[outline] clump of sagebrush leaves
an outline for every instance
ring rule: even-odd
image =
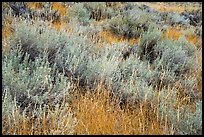
[[[138,37],[143,33],[147,31],[150,26],[150,25],[154,25],[153,18],[150,14],[148,14],[137,6],[135,6],[132,8],[123,9],[118,15],[111,18],[108,22],[106,26],[106,29],[108,29],[112,31],[113,32],[118,35],[128,37],[126,38]]]
[[[36,24],[30,24],[23,21],[14,26],[15,32],[10,43],[11,51],[3,56],[3,89],[6,88],[9,94],[12,94],[13,100],[16,96],[17,104],[21,107],[22,111],[30,105],[30,109],[33,110],[35,105],[48,104],[50,98],[54,104],[61,101],[63,95],[68,94],[68,82],[73,77],[77,78],[83,71],[86,65],[83,63],[85,63],[90,50],[89,46],[82,37],[72,36],[67,36],[63,31],[57,32],[56,30],[46,27],[46,25],[36,21]]]
[[[23,112],[25,108],[26,110],[27,108],[30,112],[34,111],[37,106],[44,105],[48,105],[49,103],[47,102],[52,101],[50,102],[53,106],[57,103],[62,100],[65,95],[68,95],[68,89],[69,87],[67,78],[62,74],[58,73],[55,73],[56,69],[55,67],[51,68],[48,61],[46,53],[41,56],[37,57],[35,61],[29,61],[29,56],[30,55],[26,54],[24,59],[25,60],[21,61],[22,53],[17,47],[16,49],[11,50],[9,54],[5,55],[4,56],[2,61],[3,65],[3,91],[7,90],[6,94],[10,94],[13,100],[15,100],[20,107],[20,111]]]

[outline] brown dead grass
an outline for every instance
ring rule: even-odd
[[[198,99],[202,99],[202,50],[198,50],[196,54],[196,63],[198,66],[198,67],[197,71],[193,72],[192,73],[191,75],[195,77],[196,74],[196,88],[195,93],[197,93],[198,97]]]

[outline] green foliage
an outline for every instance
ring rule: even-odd
[[[90,85],[94,84],[94,81],[101,82],[99,81],[103,81],[110,82],[111,77],[114,72],[116,71],[120,61],[119,62],[119,57],[118,55],[120,54],[119,50],[120,49],[115,46],[111,47],[107,47],[105,48],[100,52],[98,52],[95,56],[91,57],[90,56],[87,63],[87,67],[85,71],[82,75],[83,77],[87,79],[89,85],[90,83]]]
[[[89,24],[91,20],[90,19],[90,12],[85,8],[83,3],[77,3],[73,5],[69,10],[65,18],[66,18],[70,21],[68,22],[72,22],[72,20],[76,20],[80,22],[82,25],[87,25]]]
[[[108,23],[107,29],[109,29],[115,33],[121,36],[125,36],[129,38],[134,37],[139,37],[143,32],[147,31],[150,26],[154,25],[153,21],[153,17],[152,17],[148,14],[140,9],[139,7],[135,6],[135,7],[126,11],[125,10],[120,13],[120,14],[116,16],[111,18]]]
[[[53,29],[47,28],[49,27],[43,26],[46,24],[41,24],[41,22],[37,22],[37,23],[31,25],[31,24],[23,22],[20,22],[16,27],[16,31],[13,38],[12,45],[15,45],[11,48],[17,48],[15,47],[19,44],[23,45],[21,47],[23,54],[28,53],[29,55],[29,59],[33,61],[35,60],[35,58],[45,53],[48,55],[48,60],[51,65],[53,65],[56,63],[57,67],[64,68],[64,67],[70,70],[75,71],[73,70],[78,70],[77,65],[79,65],[78,68],[79,67],[85,63],[89,54],[90,51],[91,53],[94,49],[87,43],[83,37],[75,36],[76,35],[69,36],[62,30],[59,32]],[[41,32],[41,34],[38,33]]]
[[[173,107],[177,106],[178,101],[176,99],[176,90],[177,89],[173,88],[170,90],[162,90],[161,89],[159,98],[160,98],[159,108],[159,112],[162,118],[163,118],[167,117],[168,119],[172,124],[174,132],[174,134],[182,134],[186,135],[193,134],[201,134],[202,130],[202,107],[202,102],[200,101],[196,101],[195,104],[195,112],[191,112],[189,106],[185,106],[183,105],[176,109]]]
[[[44,104],[46,108],[51,101],[51,105],[56,107],[55,114],[60,108],[55,104],[60,104],[64,96],[68,97],[72,82],[78,82],[80,87],[95,89],[98,83],[102,82],[107,87],[110,83],[111,91],[117,94],[121,101],[125,100],[129,103],[145,103],[159,100],[159,114],[162,118],[166,117],[171,121],[176,134],[200,134],[202,129],[202,121],[200,121],[202,115],[201,102],[197,102],[196,106],[196,110],[193,115],[187,107],[179,108],[181,111],[169,109],[177,104],[175,83],[180,84],[186,94],[190,96],[194,94],[194,88],[196,84],[196,77],[190,77],[191,73],[199,67],[195,65],[196,49],[193,45],[189,44],[183,36],[177,41],[161,38],[161,32],[156,24],[160,17],[155,17],[157,11],[149,15],[149,11],[132,3],[127,4],[118,11],[106,3],[70,3],[69,10],[66,14],[64,19],[69,20],[69,27],[73,28],[72,34],[66,33],[62,29],[58,32],[53,28],[49,28],[47,23],[42,21],[29,22],[28,20],[19,20],[12,26],[15,31],[8,39],[11,50],[2,56],[2,68],[3,72],[2,87],[3,96],[2,94],[3,117],[10,113],[14,107],[19,106],[22,113],[25,110],[31,110],[37,114],[42,114],[41,108]],[[96,35],[103,27],[110,30],[118,35],[126,37],[129,39],[133,37],[140,37],[140,43],[131,47],[124,43],[119,43],[111,45],[102,45],[105,46],[98,51],[92,41],[88,39],[89,35]],[[171,14],[166,17],[172,22],[177,23],[187,24],[190,22],[181,17],[176,14]],[[107,19],[103,26],[92,25],[93,18],[97,21],[103,19]],[[3,13],[11,12],[4,2],[3,4]],[[47,15],[50,4],[41,4],[45,7],[40,13],[45,9]],[[197,35],[203,35],[201,30],[198,26]],[[178,115],[181,116],[178,122]],[[63,126],[59,131],[63,131]],[[61,114],[58,114],[59,118],[60,119]],[[62,113],[66,113],[65,109]]]
[[[156,53],[158,52],[154,50],[154,46],[158,43],[157,42],[161,40],[161,32],[155,27],[151,26],[148,30],[148,31],[143,33],[141,36],[141,40],[138,47],[136,52],[139,56],[141,60],[145,61],[146,60],[150,62],[151,64],[153,61],[157,57]]]
[[[161,84],[162,81],[162,86],[165,86],[170,84],[178,80],[181,80],[181,83],[186,83],[186,85],[182,85],[187,88],[191,85],[195,84],[195,80],[188,80],[186,79],[187,75],[191,72],[189,71],[197,69],[197,65],[193,65],[195,61],[195,47],[187,42],[183,37],[178,40],[179,41],[175,41],[168,39],[161,40],[161,32],[156,28],[152,27],[146,32],[141,36],[141,40],[139,44],[139,46],[137,46],[136,52],[141,60],[144,62],[149,62],[151,67],[150,68],[155,71],[153,72],[155,73],[152,78],[154,77],[154,84]]]
[[[86,2],[88,3],[84,3],[85,8],[86,7],[90,14],[90,18],[93,19],[95,19],[97,21],[101,19],[108,18],[110,18],[116,15],[116,10],[111,7],[107,7],[107,4],[104,2],[99,2],[101,3],[97,2]]]
[[[17,104],[20,104],[22,110],[29,106],[34,107],[35,104],[40,105],[45,104],[48,99],[50,98],[55,103],[61,100],[63,96],[68,94],[68,90],[69,86],[68,83],[67,78],[62,75],[63,74],[54,73],[56,70],[56,68],[51,68],[50,69],[48,60],[45,53],[42,57],[37,57],[35,62],[30,62],[28,61],[29,55],[26,55],[25,58],[22,63],[19,63],[20,60],[22,56],[22,54],[19,49],[14,49],[7,55],[5,55],[2,61],[3,67],[3,91],[5,90],[9,93],[4,93],[6,94],[10,94],[12,97],[12,99],[16,98]]]
[[[173,24],[180,24],[185,25],[189,24],[189,19],[185,19],[184,16],[179,15],[181,14],[175,13],[169,13],[167,18],[168,18],[167,22]]]
[[[157,44],[157,45],[155,48],[159,55],[155,63],[161,65],[157,65],[159,69],[160,68],[162,67],[166,70],[169,70],[173,72],[177,75],[180,75],[186,73],[192,68],[192,69],[196,67],[195,65],[192,65],[195,60],[195,48],[191,45],[185,41],[182,41],[181,39],[178,41],[174,41],[166,39],[166,40],[163,41]]]

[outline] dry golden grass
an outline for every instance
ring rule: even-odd
[[[2,28],[2,39],[7,38],[10,34],[11,33],[9,27],[10,26],[6,26]]]
[[[41,2],[27,2],[27,4],[28,8],[33,9],[41,9],[42,7],[42,6]]]
[[[56,108],[56,110],[52,110],[50,109],[47,111],[44,107],[41,111],[37,116],[36,118],[31,117],[30,115],[26,116],[24,114],[20,114],[18,109],[13,107],[13,111],[11,115],[7,115],[3,117],[2,118],[2,134],[5,135],[53,135],[58,134],[63,135],[72,134],[74,133],[74,129],[73,129],[76,122],[71,113],[70,114],[70,109],[66,102],[60,107]]]
[[[198,66],[198,68],[196,72],[192,72],[192,74],[190,75],[195,76],[196,75],[197,76],[196,83],[196,90],[195,91],[198,95],[199,99],[202,99],[202,50],[198,50],[196,54],[196,63]]]
[[[119,36],[111,32],[112,31],[104,30],[106,31],[102,31],[99,33],[99,37],[103,40],[101,41],[104,41],[110,44],[115,43],[126,42],[127,38],[122,36]],[[132,38],[128,40],[128,44],[131,45],[138,44],[140,39],[138,38]]]
[[[10,50],[9,43],[8,45],[8,40],[6,40],[8,37],[12,35],[14,31],[12,31],[11,27],[12,19],[8,18],[7,17],[3,23],[2,32],[2,52],[6,53],[7,52]]]
[[[163,122],[157,118],[157,112],[156,108],[150,108],[148,104],[138,104],[134,109],[130,109],[130,107],[126,105],[126,109],[121,109],[118,99],[108,96],[110,95],[108,91],[99,86],[96,90],[96,92],[88,92],[84,95],[77,94],[75,98],[72,103],[72,109],[74,114],[77,119],[77,124],[75,128],[75,134],[87,134],[91,135],[98,134],[165,134],[162,124]]]
[[[195,45],[197,47],[201,47],[202,39],[192,32],[194,30],[185,30],[184,28],[177,26],[175,27],[168,27],[167,30],[162,33],[162,38],[168,38],[174,40],[178,40],[181,36],[185,36],[186,40],[190,43]]]
[[[2,39],[4,39],[11,35],[12,31],[11,33],[11,29],[10,26],[11,28],[12,19],[10,18],[5,18],[5,19],[2,25],[3,25],[2,30]]]
[[[66,10],[67,10],[65,6],[58,2],[53,2],[51,9],[54,10],[58,10],[59,15],[64,16],[66,12]]]
[[[186,34],[185,36],[187,41],[192,44],[196,45],[196,47],[200,48],[202,45],[202,39],[194,34],[188,33],[190,34]]]
[[[178,40],[180,37],[182,33],[180,30],[181,29],[177,27],[177,28],[172,27],[168,27],[167,30],[162,33],[162,38],[168,38],[174,40]]]
[[[95,90],[97,90],[91,94],[88,90],[86,94],[81,94],[80,90],[70,95],[71,100],[69,106],[66,101],[58,111],[50,110],[47,116],[44,109],[35,120],[29,116],[21,115],[18,110],[14,109],[11,115],[8,115],[2,118],[2,134],[6,135],[7,134],[29,135],[62,134],[137,134],[165,134],[169,133],[173,134],[171,122],[166,116],[159,116],[158,111],[158,104],[154,102],[140,103],[134,105],[136,106],[131,106],[126,104],[125,108],[121,109],[118,99],[110,95],[108,91],[99,85]],[[183,105],[190,105],[192,112],[194,112],[194,104],[189,104],[190,98],[182,93],[183,91],[178,82],[174,85],[177,86],[177,105],[170,108],[164,107],[167,109],[177,109]],[[196,61],[200,67],[197,72],[192,72],[192,77],[198,74],[196,88],[200,95],[198,99],[202,99],[202,50],[197,52]],[[103,31],[98,34],[100,39],[110,44],[114,43],[125,42],[126,38],[118,36],[109,31]],[[180,12],[184,11],[184,7],[168,6],[163,3],[159,4],[149,3],[149,5],[162,12],[169,12],[171,11]],[[177,26],[176,28],[168,28],[167,31],[162,34],[162,38],[167,37],[176,41],[184,32]],[[190,33],[185,34],[187,40],[197,45],[197,43],[202,40],[195,35]],[[63,27],[70,31],[66,23],[61,21],[61,20],[50,25],[59,31]],[[60,3],[53,3],[52,10],[57,9],[62,17],[65,13],[65,7]],[[3,39],[7,37],[11,34],[9,27],[10,21],[8,20],[2,30],[2,35]],[[41,8],[39,3],[30,2],[28,5],[32,8]],[[133,38],[128,41],[130,45],[137,44],[140,39]],[[7,41],[3,41],[3,50],[8,51],[9,49]],[[73,116],[78,121],[75,124]],[[193,11],[193,7],[188,9]],[[70,111],[74,115],[70,116]],[[169,96],[164,98],[165,101]],[[179,114],[178,117],[178,123],[179,121]],[[201,47],[202,49],[202,44],[200,43]]]
[[[169,95],[163,97],[159,99],[160,94],[158,90],[158,99],[152,101],[148,101],[143,103],[133,104],[126,104],[121,108],[118,98],[112,94],[102,86],[99,85],[94,92],[88,91],[83,92],[79,89],[70,94],[70,98],[69,103],[64,100],[61,107],[58,107],[54,110],[48,110],[46,114],[44,109],[42,109],[35,119],[29,116],[21,115],[17,109],[13,109],[12,115],[8,115],[2,118],[2,134],[17,135],[35,135],[58,134],[58,135],[65,134],[82,134],[93,135],[110,134],[137,135],[144,134],[153,135],[174,134],[174,130],[172,127],[171,119],[168,119],[166,114],[168,109],[175,110],[178,112],[177,117],[177,121],[180,122],[179,109],[184,105],[188,105],[194,113],[195,109],[194,104],[189,104],[190,100],[188,96],[182,95],[181,89],[177,88],[177,105],[173,105],[174,102],[169,102],[171,103],[170,107],[165,106],[167,102],[172,96],[168,90]],[[163,115],[159,114],[158,103],[162,99],[164,107]]]
[[[61,21],[54,21],[52,25],[57,31],[60,31],[61,25]]]

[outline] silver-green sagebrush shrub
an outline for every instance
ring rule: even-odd
[[[112,17],[117,15],[117,10],[113,8],[112,7],[107,5],[107,3],[103,2],[93,2],[89,3],[91,2],[87,2],[85,3],[84,4],[85,8],[86,7],[90,14],[90,19],[94,19],[94,20],[98,21],[102,19],[108,18],[109,20]]]
[[[189,22],[189,19],[185,19],[185,17],[177,13],[169,13],[167,17],[168,18],[167,22],[171,24],[180,24],[185,25],[189,24],[190,20]]]
[[[195,55],[193,55],[193,51],[189,51],[191,50],[190,48],[192,47],[187,47],[187,45],[181,45],[183,44],[178,42],[180,41],[174,42],[169,40],[165,40],[157,45],[157,47],[155,47],[158,52],[159,57],[155,60],[155,64],[156,63],[160,65],[157,65],[157,68],[161,67],[162,64],[164,66],[162,66],[165,70],[169,70],[175,73],[177,76],[188,72],[190,68],[191,68],[195,67],[192,65],[195,60]]]
[[[81,25],[85,25],[85,26],[89,24],[91,22],[90,17],[90,13],[87,9],[87,8],[84,7],[84,3],[76,3],[71,7],[70,7],[69,11],[67,13],[64,18],[64,19],[68,19],[68,22],[71,22],[75,20],[81,23]]]
[[[163,120],[164,119],[167,118],[167,121],[171,122],[172,127],[173,125],[173,134],[181,134],[187,135],[192,134],[202,134],[202,101],[195,101],[195,111],[193,112],[191,111],[189,106],[186,106],[182,105],[178,106],[178,102],[176,99],[176,89],[174,88],[170,88],[168,89],[162,89],[159,94],[159,114]],[[166,133],[168,134],[172,134],[172,133]]]
[[[124,10],[122,10],[121,13],[116,16],[112,17],[108,22],[106,28],[107,29],[111,30],[113,32],[118,35],[127,37],[128,38],[135,37],[139,37],[143,32],[147,31],[150,25],[155,25],[151,16],[142,10],[137,6],[133,6],[135,7],[130,9]]]
[[[195,85],[195,80],[191,79],[191,80],[188,78],[190,73],[190,71],[195,70],[197,69],[197,65],[193,62],[195,62],[195,47],[187,42],[187,41],[183,39],[177,40],[179,41],[174,41],[167,39],[166,40],[159,42],[154,48],[156,52],[157,56],[152,65],[156,71],[161,72],[163,71],[164,75],[163,79],[165,82],[165,79],[167,83],[176,81],[180,80],[183,85],[184,88],[189,90],[189,88],[190,86],[193,90],[193,85]]]
[[[124,94],[122,96],[123,100],[125,96],[126,99],[128,99],[129,103],[137,101],[138,102],[149,101],[154,93],[152,86],[154,84],[156,72],[155,71],[151,69],[150,65],[139,60],[136,56],[132,55],[127,59],[119,64],[117,69],[112,77],[112,82],[114,87],[118,87],[116,89],[120,94]]]
[[[141,36],[141,40],[138,47],[137,48],[136,52],[140,58],[141,60],[150,62],[151,63],[156,59],[157,55],[157,51],[155,51],[154,47],[157,43],[157,42],[161,40],[161,34],[160,30],[157,30],[159,29],[153,26],[150,26],[150,27],[147,32],[144,32]]]
[[[76,3],[72,5],[67,13],[63,18],[63,20],[68,20],[68,22],[78,21],[80,24],[81,25],[85,26],[90,25],[93,20],[98,21],[104,19],[110,19],[112,17],[117,15],[117,10],[112,8],[113,7],[107,7],[105,2],[92,2],[94,3],[86,2],[82,2],[80,3]]]
[[[21,113],[25,108],[29,107],[31,111],[36,108],[34,107],[37,105],[44,105],[44,104],[48,105],[48,102],[51,101],[52,105],[54,105],[60,101],[62,100],[65,95],[68,95],[69,85],[67,78],[62,74],[56,73],[53,72],[56,71],[56,68],[51,68],[50,69],[48,60],[45,53],[44,56],[38,57],[36,58],[35,62],[32,62],[28,60],[30,55],[26,54],[24,61],[20,63],[18,63],[22,57],[22,53],[19,49],[15,49],[9,52],[9,54],[4,56],[2,62],[3,68],[2,66],[3,72],[3,91],[5,90],[11,95],[12,99],[16,99],[17,104],[21,107]]]
[[[141,37],[141,40],[135,51],[141,61],[149,63],[151,67],[150,67],[155,73],[152,78],[154,79],[154,86],[158,86],[158,84],[162,86],[166,86],[169,84],[171,84],[176,81],[181,80],[182,84],[187,86],[188,84],[188,87],[194,83],[195,85],[195,80],[188,81],[190,80],[187,79],[188,73],[189,75],[190,70],[194,70],[198,68],[195,64],[194,66],[195,58],[195,52],[196,50],[194,45],[192,45],[186,41],[183,37],[178,40],[179,41],[175,41],[168,39],[161,40],[161,31],[154,27],[150,27],[148,31],[144,33]]]
[[[16,30],[11,43],[12,44],[12,48],[16,48],[20,43],[21,45],[21,50],[23,54],[21,61],[22,60],[23,60],[26,53],[29,54],[29,60],[34,61],[35,61],[35,58],[45,53],[48,57],[48,59],[50,66],[52,66],[56,63],[56,66],[60,72],[65,71],[62,69],[67,69],[67,71],[73,71],[73,76],[76,72],[76,75],[81,74],[77,71],[81,71],[79,69],[84,65],[87,59],[87,57],[90,53],[88,52],[93,52],[94,50],[85,39],[85,38],[75,35],[69,35],[62,30],[59,32],[52,28],[47,27],[45,23],[41,22],[37,22],[33,24],[28,23],[21,21],[23,22],[21,22],[15,26]]]
[[[96,82],[104,81],[106,84],[111,81],[111,77],[114,72],[116,71],[120,61],[119,58],[120,53],[121,53],[117,47],[115,46],[111,47],[107,47],[100,51],[95,55],[91,57],[89,57],[87,64],[87,68],[82,76],[82,77],[86,78],[89,85],[95,84],[93,83]]]
[[[59,49],[62,49],[67,41],[66,36],[66,34],[62,32],[60,33],[59,33],[54,29],[48,28],[47,24],[41,21],[31,24],[31,22],[21,21],[14,26],[15,32],[13,38],[12,36],[12,41],[11,43],[12,47],[10,48],[14,48],[19,44],[21,44],[21,48],[23,52],[24,53],[28,53],[30,56],[30,58],[33,62],[35,59],[35,57],[37,57],[44,52],[47,52],[50,61],[53,62],[56,55],[55,55]]]

